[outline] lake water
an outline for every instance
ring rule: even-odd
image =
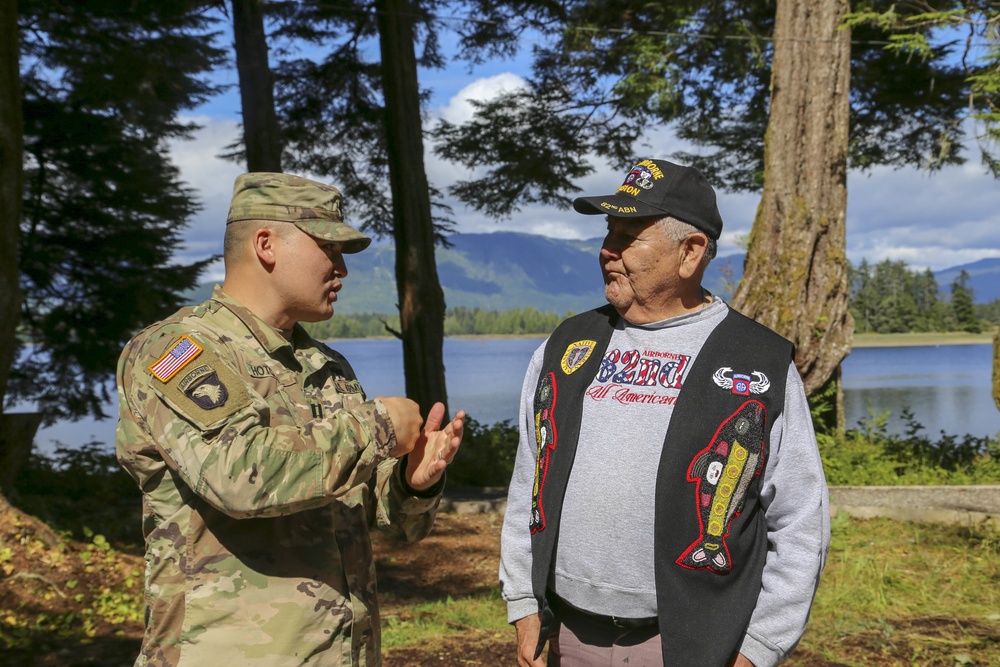
[[[871,412],[890,411],[889,432],[902,433],[905,425],[899,415],[907,406],[934,440],[941,431],[954,435],[995,436],[1000,430],[1000,414],[991,397],[992,348],[991,344],[855,349],[842,365],[848,427],[853,427]],[[516,418],[520,389],[528,360],[542,339],[447,338],[444,349],[450,409],[464,409],[483,425]],[[350,359],[368,395],[400,395],[404,390],[401,344],[392,338],[333,341],[332,346]],[[52,452],[57,441],[72,446],[91,441],[113,443],[117,406],[111,403],[105,410],[114,417],[102,422],[91,420],[59,423],[39,431],[36,441],[40,452]]]

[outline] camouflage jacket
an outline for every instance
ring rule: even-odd
[[[119,421],[116,440],[118,459],[142,489],[146,568],[146,631],[137,665],[181,667],[227,662],[243,667],[380,665],[376,583],[369,531],[372,524],[391,536],[413,542],[429,533],[440,496],[440,487],[418,497],[406,488],[398,461],[387,456],[395,445],[394,431],[380,400],[368,401],[348,361],[295,326],[291,343],[218,288],[210,299],[145,329],[126,346],[118,364]]]

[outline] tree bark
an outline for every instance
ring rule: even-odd
[[[994,337],[993,344],[993,358],[992,379],[993,387],[992,391],[994,400],[999,411],[1000,409],[1000,329]]]
[[[0,0],[0,426],[9,420],[3,413],[4,398],[17,351],[16,338],[21,306],[20,276],[18,255],[23,189],[23,134],[22,99],[19,70],[19,41],[16,0]],[[22,453],[30,449],[34,433],[33,428],[25,441],[2,443],[1,457],[6,451]],[[0,494],[7,487],[8,483],[0,483]]]
[[[16,352],[16,331],[20,318],[21,298],[18,255],[23,189],[23,136],[22,99],[19,71],[19,43],[16,0],[0,0],[0,96],[0,414],[3,410],[3,401]]]
[[[400,313],[406,394],[420,405],[424,415],[436,400],[447,404],[443,351],[445,302],[437,271],[434,250],[434,230],[425,168],[417,67],[414,45],[413,9],[407,0],[376,0],[381,53],[382,84],[384,93],[386,138],[394,224],[396,276]]]
[[[845,229],[847,193],[846,186],[849,112],[850,31],[836,29],[842,17],[849,9],[848,0],[777,0],[769,120],[765,138],[764,189],[751,234],[743,279],[733,301],[735,308],[789,338],[796,346],[795,361],[810,395],[826,384],[851,349],[854,323],[848,311],[848,288]]]
[[[232,0],[234,42],[242,106],[244,141],[248,171],[282,172],[281,161],[282,142],[276,116],[273,89],[273,77],[269,64],[263,16],[263,0]]]

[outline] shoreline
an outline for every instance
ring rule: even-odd
[[[978,334],[961,332],[895,333],[891,334],[855,334],[851,348],[934,346],[992,344],[996,331],[989,331]],[[549,334],[535,333],[533,334],[461,334],[444,337],[448,339],[464,340],[545,339]],[[392,339],[391,335],[359,338],[340,338],[330,339],[326,342]]]
[[[992,344],[996,331],[989,331],[984,333],[976,334],[961,332],[896,333],[892,334],[855,334],[852,348],[889,347],[939,346],[948,345],[963,345]]]

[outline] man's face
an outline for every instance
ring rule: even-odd
[[[600,261],[605,284],[605,298],[629,322],[639,324],[659,321],[669,316],[667,309],[676,297],[679,286],[680,244],[666,237],[662,229],[655,224],[656,218],[619,218],[608,216],[608,231],[600,252]]]
[[[333,313],[333,304],[337,299],[337,293],[342,287],[341,279],[348,273],[341,249],[341,244],[312,237],[290,224],[283,230],[278,239],[278,260],[274,269],[284,313],[294,322],[314,322],[329,319]]]

